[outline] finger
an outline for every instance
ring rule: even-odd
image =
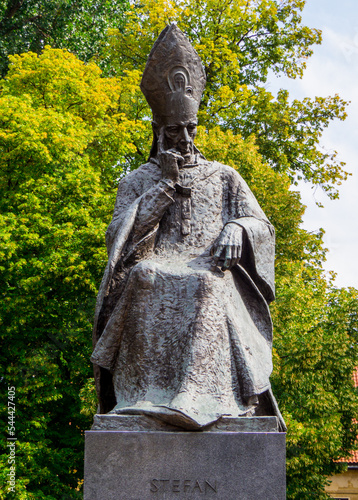
[[[226,246],[225,253],[225,259],[222,269],[224,271],[230,268],[230,266],[232,258],[233,247],[231,246]]]
[[[158,140],[158,153],[163,153],[164,151],[164,127],[161,127],[160,130]]]
[[[241,255],[241,248],[240,246],[236,246],[234,247],[233,248],[233,254],[230,264],[230,269],[239,263]]]
[[[224,248],[224,246],[222,245],[218,245],[214,254],[213,261],[215,264],[216,266],[219,260],[221,255]]]
[[[237,258],[237,248],[236,246],[232,246],[231,249],[231,258],[227,266],[228,269],[231,269],[236,263],[238,259]]]
[[[174,148],[169,148],[171,149],[167,149],[166,152],[169,153],[170,153],[176,156],[178,156],[181,154]]]
[[[181,152],[179,152],[173,148],[170,149],[165,151],[166,153],[171,155],[177,160],[178,164],[182,161],[184,161],[184,159],[180,153]]]
[[[221,244],[219,244],[216,249],[214,256],[216,258],[220,258],[221,255],[223,250],[224,250],[225,246]]]
[[[233,249],[233,253],[232,257],[234,261],[235,259],[235,263],[236,265],[236,261],[239,260],[240,256],[239,258],[239,254],[240,246],[239,248],[236,244]]]
[[[240,260],[242,255],[242,245],[238,245],[237,248],[237,259]]]
[[[180,168],[184,165],[185,161],[182,155],[181,154],[178,158],[177,163],[178,163],[178,167]]]

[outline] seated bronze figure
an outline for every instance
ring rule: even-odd
[[[98,296],[95,321],[93,362],[101,413],[144,414],[186,429],[204,428],[224,416],[280,415],[268,380],[272,370],[272,324],[268,305],[274,298],[274,266],[275,232],[245,181],[233,168],[204,158],[194,145],[197,123],[197,114],[206,79],[200,58],[184,35],[174,24],[161,33],[150,54],[142,79],[141,88],[153,112],[153,142],[149,161],[128,175],[120,182],[112,221],[106,234],[109,260]]]

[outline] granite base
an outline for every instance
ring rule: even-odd
[[[84,500],[192,500],[205,499],[228,500],[282,500],[286,499],[285,468],[285,434],[277,432],[234,432],[223,430],[214,430],[207,432],[192,432],[144,431],[92,430],[86,432],[85,445],[85,467]],[[264,428],[262,420],[258,427]]]

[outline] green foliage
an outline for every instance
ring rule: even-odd
[[[337,96],[290,102],[288,92],[282,89],[276,97],[263,87],[268,80],[269,70],[276,74],[282,73],[294,78],[302,76],[306,60],[312,53],[312,45],[321,41],[321,31],[302,26],[300,14],[305,2],[297,0],[271,0],[249,1],[245,0],[167,1],[146,0],[145,2],[135,2],[125,16],[126,23],[122,31],[115,29],[109,30],[109,43],[105,53],[119,75],[134,68],[143,70],[149,51],[160,32],[168,23],[176,21],[180,29],[186,34],[197,50],[203,62],[207,76],[207,84],[199,113],[199,123],[210,129],[218,124],[225,130],[231,130],[245,139],[254,134],[260,154],[276,171],[287,173],[294,182],[302,178],[322,187],[332,199],[338,196],[337,186],[348,177],[343,169],[344,163],[337,160],[336,152],[330,153],[324,152],[319,145],[322,132],[334,118],[344,120],[346,116],[345,109],[347,103]],[[140,112],[147,113],[139,96]]]
[[[287,268],[286,277],[279,279],[277,299],[272,309],[275,326],[275,350],[276,358],[275,371],[272,381],[288,426],[287,466],[288,484],[288,498],[295,499],[330,498],[323,493],[327,476],[341,472],[345,469],[344,464],[332,461],[349,455],[350,450],[354,448],[358,429],[358,424],[354,422],[358,412],[357,392],[353,386],[352,372],[357,365],[358,349],[358,294],[356,290],[337,290],[330,288],[320,272],[314,272],[303,264],[291,264]]]
[[[358,292],[353,289],[336,290],[323,274],[321,266],[326,252],[322,245],[322,233],[311,234],[300,228],[304,208],[297,193],[289,189],[289,178],[271,169],[263,162],[253,137],[246,141],[229,131],[223,131],[218,126],[208,131],[200,126],[197,143],[208,158],[219,160],[237,169],[245,178],[276,229],[276,277],[277,297],[271,307],[274,325],[274,372],[271,380],[282,412],[288,426],[287,445],[287,462],[288,498],[292,500],[305,500],[330,498],[323,492],[329,475],[344,471],[345,465],[333,461],[346,456],[354,448],[358,429],[358,424],[354,422],[358,412],[358,396],[353,384],[352,372],[358,363]]]
[[[112,213],[115,195],[114,180],[121,172],[120,159],[124,162],[126,154],[135,149],[130,140],[132,127],[141,129],[118,113],[116,103],[118,94],[124,90],[119,79],[102,79],[99,68],[93,64],[86,65],[64,50],[46,48],[39,58],[33,52],[13,57],[7,78],[1,82],[0,111],[0,209],[0,270],[2,287],[0,307],[2,349],[0,353],[2,400],[6,401],[7,386],[16,386],[17,469],[19,494],[26,489],[27,498],[62,498],[66,493],[76,499],[76,489],[83,474],[83,430],[89,428],[95,407],[87,381],[92,376],[90,363],[92,318],[97,290],[106,261],[104,234]],[[6,407],[3,403],[1,413],[3,431],[7,428]],[[131,96],[131,87],[125,90]]]
[[[358,365],[357,338],[358,299],[356,290],[336,290],[321,270],[325,255],[321,232],[313,235],[300,228],[304,211],[299,194],[289,188],[298,177],[320,186],[335,198],[338,184],[347,177],[335,156],[324,155],[318,145],[322,131],[334,118],[345,119],[345,104],[338,96],[291,102],[284,89],[275,97],[264,88],[270,70],[299,78],[312,51],[311,44],[320,42],[320,32],[301,25],[300,13],[305,2],[299,0],[177,1],[147,0],[132,5],[121,29],[111,29],[106,40],[95,21],[87,39],[78,28],[97,2],[67,2],[48,2],[42,21],[50,24],[45,38],[32,37],[37,29],[32,21],[25,21],[27,9],[38,9],[39,2],[21,2],[10,17],[9,2],[0,2],[0,30],[4,30],[5,22],[24,28],[22,40],[14,28],[3,38],[2,53],[20,50],[33,39],[34,51],[40,51],[43,41],[78,52],[86,61],[94,54],[106,77],[94,62],[85,64],[67,51],[46,47],[41,55],[31,52],[11,57],[9,71],[0,84],[0,266],[1,283],[0,318],[1,323],[0,384],[3,402],[9,385],[16,385],[17,473],[17,499],[80,498],[83,473],[83,431],[89,428],[96,404],[89,360],[91,329],[95,297],[105,264],[104,231],[111,217],[118,178],[147,159],[151,142],[150,111],[138,87],[141,73],[154,40],[167,22],[177,20],[180,28],[187,33],[203,59],[209,79],[201,110],[197,145],[208,158],[234,166],[245,178],[276,229],[277,241],[276,273],[277,299],[271,306],[275,329],[273,386],[288,426],[288,497],[292,500],[323,499],[326,477],[345,466],[333,461],[351,450],[358,430],[353,420],[358,411],[358,397],[352,383],[352,369]],[[119,3],[98,2],[106,14]],[[6,434],[6,406],[1,405],[1,425]],[[103,13],[104,27],[115,27]],[[7,468],[0,471],[1,482],[5,485]],[[68,6],[57,15],[55,6]],[[5,449],[1,459],[6,466],[7,454]],[[0,491],[0,498],[5,498],[5,486]],[[52,14],[63,23],[53,23]]]
[[[120,28],[124,11],[127,7],[127,0],[29,0],[25,1],[17,0],[0,0],[0,74],[5,75],[8,64],[7,57],[14,54],[29,51],[40,53],[47,43],[57,48],[66,48],[85,61],[98,54],[102,42],[108,28]]]

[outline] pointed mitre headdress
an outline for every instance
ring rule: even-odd
[[[168,124],[171,120],[179,121],[195,118],[200,104],[201,98],[206,82],[205,72],[200,58],[188,40],[175,24],[171,24],[162,31],[155,43],[148,58],[141,82],[141,89],[153,113],[153,119],[160,125]]]

